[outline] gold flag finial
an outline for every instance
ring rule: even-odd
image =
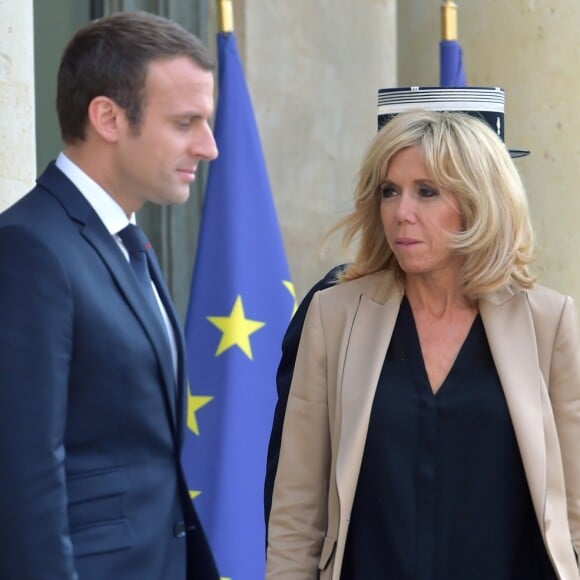
[[[232,4],[232,0],[218,0],[219,6],[220,28],[220,32],[233,32],[234,30],[233,8]]]
[[[449,41],[458,40],[457,19],[457,4],[452,0],[445,0],[445,1],[441,8],[442,20],[442,40]]]

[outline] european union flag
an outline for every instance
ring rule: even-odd
[[[440,40],[440,86],[448,88],[451,87],[463,87],[467,86],[466,76],[463,63],[463,53],[461,45],[458,40]]]
[[[452,0],[445,0],[442,9],[442,31],[443,37],[440,43],[440,86],[446,88],[461,87],[465,87],[467,84],[463,61],[463,51],[461,45],[457,39],[457,4]]]
[[[294,288],[291,283],[257,128],[234,33],[219,33],[218,39],[219,94],[215,125],[219,157],[210,165],[199,241],[185,331],[188,351],[190,388],[188,408],[188,429],[183,458],[191,494],[203,523],[222,575],[233,580],[256,580],[265,576],[263,492],[267,448],[276,396],[275,375],[280,356],[281,341],[295,306]]]

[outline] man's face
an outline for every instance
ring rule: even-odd
[[[138,210],[146,201],[161,205],[183,203],[188,199],[190,182],[194,182],[199,161],[216,159],[218,152],[209,121],[213,113],[214,104],[213,100],[214,82],[212,73],[201,68],[188,57],[180,56],[172,58],[154,60],[149,65],[145,84],[142,121],[138,127],[132,127],[124,116],[119,136],[114,164],[114,187],[111,193],[128,215]]]

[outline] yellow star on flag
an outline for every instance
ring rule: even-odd
[[[294,302],[292,315],[294,315],[297,309],[297,304],[295,288],[294,284],[290,281],[283,280],[282,283],[286,288],[291,295],[293,299]]]
[[[246,318],[241,296],[239,294],[229,316],[222,317],[218,316],[210,316],[206,318],[223,333],[215,355],[217,357],[230,348],[237,345],[246,355],[251,360],[253,360],[251,345],[249,336],[266,325],[264,322],[257,321]]]
[[[193,396],[188,390],[188,401],[187,424],[188,428],[195,434],[199,436],[200,435],[198,421],[197,422],[196,412],[212,401],[214,397],[208,396]]]
[[[197,490],[189,490],[189,494],[192,501],[193,500],[200,496],[202,492]]]

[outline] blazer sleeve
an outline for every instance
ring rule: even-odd
[[[551,403],[556,423],[563,462],[568,510],[568,516],[572,540],[577,557],[580,553],[580,454],[579,450],[580,434],[580,338],[576,307],[571,297],[566,297],[555,337],[549,374],[549,389]]]
[[[319,281],[313,286],[302,301],[298,309],[291,320],[282,342],[282,354],[276,376],[276,382],[278,398],[275,410],[267,454],[267,462],[264,489],[264,509],[267,533],[268,521],[271,507],[273,490],[279,457],[284,419],[299,343],[305,318],[312,299],[315,293],[336,284],[337,276],[345,269],[346,263],[333,268]]]
[[[44,578],[76,579],[72,546],[68,533],[67,502],[65,487],[65,458],[64,439],[68,396],[67,387],[72,348],[73,311],[71,295],[63,268],[48,244],[18,226],[7,226],[0,229],[0,463],[2,470],[0,481],[0,543],[2,550],[0,561],[0,577],[4,580],[34,580]]]
[[[331,458],[326,372],[325,340],[320,313],[319,294],[315,294],[309,308],[301,338],[285,416],[277,475],[275,480],[272,507],[269,524],[266,579],[271,580],[315,580],[327,522],[327,499]]]

